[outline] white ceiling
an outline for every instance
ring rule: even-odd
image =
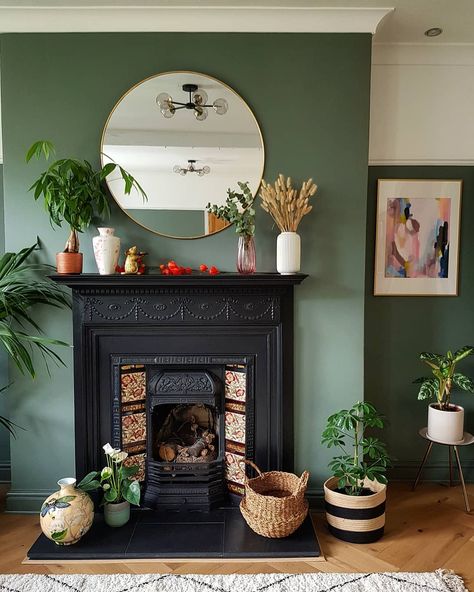
[[[216,17],[216,8],[220,18],[225,20],[226,10],[236,9],[244,12],[242,22],[248,24],[248,30],[257,30],[253,24],[257,20],[251,16],[264,9],[269,19],[269,27],[281,31],[287,26],[291,30],[307,30],[293,19],[307,20],[311,16],[311,23],[307,25],[308,30],[348,31],[347,21],[354,23],[354,31],[364,30],[354,15],[363,17],[364,10],[354,13],[354,9],[365,9],[365,18],[372,13],[367,9],[394,8],[379,24],[374,41],[381,43],[474,43],[474,0],[295,0],[256,0],[224,0],[206,0],[198,3],[194,0],[141,0],[135,4],[130,0],[0,0],[0,32],[34,30],[107,30],[107,24],[101,24],[99,29],[94,26],[94,14],[98,22],[107,23],[107,13],[110,23],[110,30],[127,30],[117,26],[117,17],[120,13],[127,14],[130,30],[150,30],[150,14],[156,14],[156,30],[164,30],[160,25],[160,9],[167,12],[168,23],[173,10],[177,20],[187,16],[183,7],[188,7],[201,16],[208,15],[209,23]],[[440,37],[429,39],[422,34],[430,27],[441,27],[444,31]],[[270,8],[277,8],[276,15],[282,21],[279,27],[270,16]],[[373,12],[372,23],[367,30],[374,29],[382,13]],[[141,12],[148,20],[148,27],[140,27],[138,22]],[[80,22],[81,14],[88,25],[73,25]],[[325,21],[318,30],[317,23],[318,19]],[[44,9],[44,24],[41,18],[40,9]],[[290,18],[286,19],[281,9],[287,12]],[[341,23],[345,19],[344,26],[338,27],[338,18]],[[55,9],[62,11],[62,19]],[[234,25],[241,31],[243,25]],[[233,30],[230,26],[221,30]],[[130,15],[136,17],[130,21]]]

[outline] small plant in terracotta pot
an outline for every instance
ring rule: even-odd
[[[474,347],[466,345],[454,352],[448,351],[445,355],[427,352],[423,352],[419,355],[421,360],[431,368],[432,376],[418,378],[413,382],[421,385],[417,396],[419,400],[436,399],[436,403],[430,403],[428,410],[428,437],[436,441],[452,444],[462,442],[464,433],[464,408],[451,402],[451,393],[454,388],[474,393],[474,382],[468,377],[456,371],[457,364],[461,361],[474,353]]]
[[[342,454],[334,458],[328,465],[334,475],[324,483],[326,514],[329,530],[336,537],[349,542],[358,543],[367,543],[375,541],[383,535],[385,522],[386,472],[391,463],[384,443],[374,436],[366,434],[368,430],[384,428],[384,420],[373,405],[367,402],[358,402],[348,410],[344,409],[330,416],[322,435],[322,443],[329,448],[334,447],[341,450]]]
[[[88,228],[94,215],[110,214],[105,180],[111,173],[117,170],[123,179],[125,187],[125,194],[130,194],[134,187],[146,200],[146,196],[140,185],[130,174],[117,164],[113,162],[108,162],[99,170],[95,170],[88,161],[71,158],[57,160],[51,164],[47,170],[43,172],[30,188],[36,201],[43,195],[45,207],[50,217],[51,224],[61,227],[64,221],[70,226],[70,234],[63,252],[57,254],[56,260],[58,273],[82,273],[82,255],[79,251],[79,239],[78,234]],[[34,143],[27,152],[26,161],[29,162],[34,157],[38,158],[43,157],[47,160],[56,152],[52,142],[42,140]]]

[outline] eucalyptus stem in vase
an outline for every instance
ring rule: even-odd
[[[311,197],[315,195],[317,187],[311,178],[304,182],[299,191],[292,186],[292,179],[281,174],[272,185],[262,180],[260,196],[262,200],[261,207],[270,214],[280,231],[277,241],[277,271],[282,274],[292,274],[300,271],[301,248],[300,236],[297,232],[299,224],[304,216],[311,212],[312,208],[309,201]]]
[[[254,196],[249,188],[248,182],[237,182],[241,192],[234,191],[229,188],[227,192],[228,196],[224,205],[220,206],[208,204],[206,208],[208,212],[220,219],[235,225],[236,232],[239,236],[237,256],[237,271],[242,274],[253,274],[256,270],[256,255],[254,238],[255,230],[255,210],[253,207]]]

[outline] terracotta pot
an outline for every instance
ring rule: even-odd
[[[353,543],[371,543],[382,537],[384,531],[385,515],[386,485],[366,479],[363,486],[373,491],[373,495],[353,496],[335,491],[338,487],[338,478],[333,477],[324,482],[324,489],[326,514],[329,530],[336,538]]]
[[[82,273],[83,261],[83,257],[82,253],[75,253],[61,252],[56,254],[56,268],[58,274],[78,274]]]
[[[79,541],[83,535],[87,533],[93,523],[94,515],[94,504],[87,493],[75,487],[76,482],[75,478],[65,478],[58,481],[60,490],[47,498],[42,506],[40,516],[40,525],[45,536],[59,545],[70,545]]]
[[[463,441],[464,427],[464,411],[463,407],[457,405],[451,404],[448,410],[439,409],[437,403],[431,403],[428,409],[428,425],[427,436],[431,439],[438,442],[450,444],[457,444]]]

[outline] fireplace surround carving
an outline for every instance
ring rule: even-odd
[[[168,467],[157,457],[152,428],[147,430],[146,455],[145,506],[210,508],[223,502],[227,490],[223,478],[227,442],[224,433],[225,414],[239,407],[239,401],[228,400],[225,394],[226,368],[244,368],[247,387],[245,406],[245,455],[264,469],[293,470],[293,287],[307,277],[302,274],[283,276],[276,274],[201,276],[166,277],[152,274],[143,276],[101,276],[94,274],[65,276],[52,276],[53,280],[71,287],[73,291],[75,434],[76,473],[80,477],[101,464],[101,445],[109,441],[115,445],[122,444],[121,368],[140,364],[146,374],[146,400],[142,401],[149,428],[158,417],[162,422],[177,405],[203,405],[212,412],[216,454],[209,462],[175,463]],[[206,483],[204,489],[195,488],[194,483]],[[189,472],[193,472],[194,485],[190,487]],[[205,430],[203,425],[199,427],[201,437]]]

